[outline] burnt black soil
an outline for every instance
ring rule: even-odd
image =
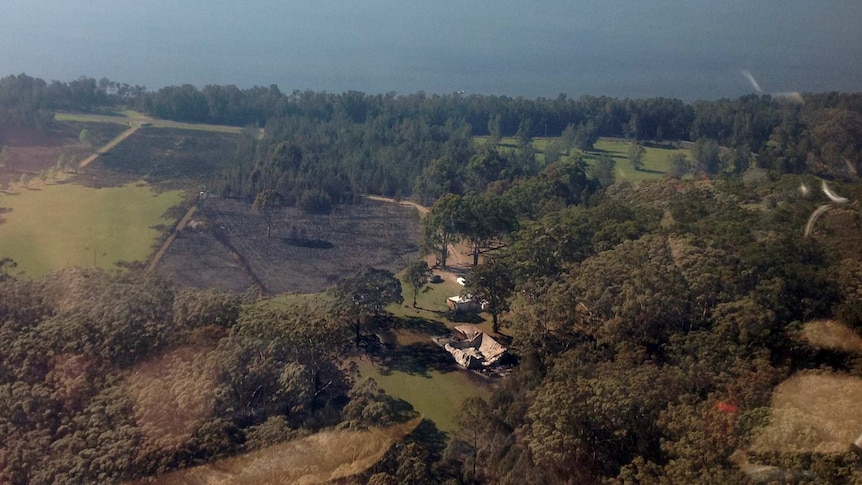
[[[398,272],[418,256],[418,241],[421,223],[415,209],[381,202],[365,201],[357,205],[337,207],[330,215],[309,215],[292,208],[283,209],[272,216],[271,234],[267,236],[266,220],[253,212],[247,202],[231,199],[208,198],[202,205],[189,227],[181,232],[156,271],[175,285],[201,288],[214,287],[237,292],[258,285],[266,295],[289,292],[306,293],[320,292],[365,264]]]

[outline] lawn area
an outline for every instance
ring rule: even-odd
[[[434,423],[439,430],[451,434],[456,428],[456,418],[459,413],[462,402],[467,398],[476,396],[488,399],[490,395],[490,388],[476,381],[480,377],[463,370],[444,372],[429,370],[423,374],[413,374],[374,365],[366,358],[357,362],[361,377],[372,377],[388,395],[409,402],[417,412]]]
[[[96,189],[70,183],[66,184],[32,184],[34,188],[19,188],[16,192],[0,195],[0,207],[4,208],[0,220],[0,257],[12,257],[18,264],[17,271],[23,271],[27,276],[38,277],[57,269],[73,266],[95,266],[112,269],[117,261],[145,261],[154,251],[154,244],[162,233],[151,227],[160,224],[170,225],[173,221],[162,217],[168,209],[181,201],[181,191],[154,192],[149,185],[140,183],[117,187]]]

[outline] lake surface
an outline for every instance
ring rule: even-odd
[[[531,97],[588,94],[622,97],[676,97],[688,100],[738,96],[757,91],[741,71],[751,71],[764,92],[807,91],[862,91],[862,3],[857,0],[779,0],[696,2],[688,0],[618,1],[404,0],[256,0],[249,2],[217,0],[90,0],[81,3],[64,0],[3,0],[0,10],[0,76],[24,72],[41,78],[68,81],[83,75],[142,85],[152,89],[174,84],[235,84],[241,87],[276,84],[284,91],[311,89],[341,92],[352,89],[372,93],[459,92]]]

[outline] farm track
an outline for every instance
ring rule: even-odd
[[[159,263],[164,255],[173,243],[180,231],[181,231],[186,227],[197,210],[197,206],[193,205],[189,209],[151,260],[145,270],[145,274],[150,275]]]
[[[57,118],[61,120],[67,117],[71,120],[85,122],[131,124],[131,127],[118,135],[106,144],[99,148],[95,152],[80,163],[78,168],[83,169],[137,132],[146,123],[150,126],[162,128],[188,129],[219,132],[240,133],[243,128],[213,125],[182,123],[163,120],[154,120],[148,117],[131,119],[126,117],[82,114],[83,115],[62,115]],[[181,231],[186,227],[197,210],[197,205],[192,205],[149,262],[144,273],[150,275],[155,269]],[[260,289],[264,291],[263,285],[250,270],[249,266],[232,246],[225,244]],[[263,137],[263,129],[259,136]]]
[[[84,160],[79,165],[79,169],[83,169],[101,156],[111,150],[138,130],[139,126],[133,126],[116,137],[108,143],[100,148],[93,154]]]

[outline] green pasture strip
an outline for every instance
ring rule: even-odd
[[[167,209],[180,203],[182,191],[154,192],[148,184],[138,183],[119,187],[94,189],[75,184],[40,185],[38,189],[19,188],[17,193],[0,195],[0,207],[12,209],[0,216],[4,222],[0,225],[0,257],[12,257],[18,264],[17,270],[22,271],[29,277],[38,277],[63,267],[82,266],[112,268],[117,261],[143,261],[154,252],[154,245],[161,232],[150,227],[159,224],[170,225],[173,221],[161,217]]]
[[[128,125],[134,122],[144,120],[138,120],[121,116],[80,113],[73,113],[57,112],[54,117],[55,121],[62,122],[73,122],[96,123],[112,123]]]
[[[473,381],[474,377],[464,370],[443,373],[432,369],[423,374],[412,374],[396,370],[390,372],[384,367],[376,366],[366,359],[357,362],[361,377],[372,377],[388,395],[409,402],[417,412],[433,422],[440,431],[451,433],[457,428],[456,419],[460,412],[460,407],[464,400],[470,397],[480,397],[488,399],[490,395],[490,389]]]
[[[642,144],[646,150],[642,171],[635,171],[630,162],[628,152],[631,141],[613,138],[601,138],[594,146],[595,150],[588,152],[581,152],[588,163],[592,163],[602,154],[610,156],[617,162],[617,180],[623,180],[636,181],[650,179],[661,178],[669,167],[668,159],[672,154],[679,153],[685,155],[689,160],[693,159],[690,150],[686,148],[665,148],[646,146]],[[559,138],[542,138],[533,138],[532,144],[537,153],[536,158],[540,164],[544,164],[544,156],[543,151],[549,142]],[[505,152],[515,150],[519,143],[515,137],[503,137],[497,146],[498,150]],[[473,138],[477,145],[481,146],[487,143],[488,136],[477,136]]]
[[[244,128],[233,126],[191,123],[187,123],[161,120],[151,120],[152,127],[157,128],[170,128],[190,130],[204,131],[224,133],[237,134],[242,132]]]
[[[55,113],[55,120],[61,122],[65,121],[86,122],[93,123],[97,122],[102,123],[113,123],[129,125],[143,125],[144,127],[161,128],[169,128],[237,134],[242,132],[244,128],[233,126],[193,123],[189,123],[155,119],[148,118],[136,112],[127,112],[131,117],[80,113]]]

